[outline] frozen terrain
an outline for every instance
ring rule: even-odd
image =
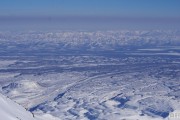
[[[0,114],[1,118],[0,119],[3,120],[35,120],[35,118],[33,118],[33,114],[32,114],[28,111],[23,108],[23,107],[12,101],[8,98],[7,98],[0,94]]]
[[[180,110],[180,31],[167,31],[155,30],[153,31],[82,31],[35,32],[20,33],[12,32],[4,32],[0,33],[0,81],[1,93],[15,101],[34,114],[37,119],[62,120],[150,120],[175,120],[169,117],[170,114]]]

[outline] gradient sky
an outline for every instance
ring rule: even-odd
[[[166,17],[180,17],[180,0],[1,0],[0,3],[0,15],[19,15],[17,16],[26,15],[51,15],[81,15],[98,15],[113,16],[111,15],[120,16],[146,16],[157,17],[161,16]]]
[[[130,23],[126,25],[131,27],[131,24],[140,23],[150,23],[148,22],[154,23],[159,22],[168,23],[171,27],[175,23],[179,25],[180,15],[180,0],[0,0],[0,23],[3,27],[8,28],[5,23],[12,25],[18,21],[21,26],[20,22],[25,24],[23,25],[30,24],[36,25],[43,21],[47,21],[43,23],[50,26],[54,25],[65,26],[70,28],[74,26],[78,23],[78,26],[84,26],[88,27],[88,25],[93,25],[100,28],[102,26],[107,25],[107,28],[113,23],[119,24],[119,26],[122,26],[122,22],[127,21]],[[104,25],[102,24],[98,25],[97,23],[100,23],[104,21]],[[64,24],[69,24],[70,22],[71,27]],[[69,23],[65,23],[67,20]],[[40,25],[43,26],[43,24]]]

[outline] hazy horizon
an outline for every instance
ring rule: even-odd
[[[139,0],[98,0],[94,0],[90,1],[86,0],[52,0],[33,0],[29,1],[17,0],[12,1],[10,0],[1,1],[0,8],[0,30],[10,30],[14,31],[29,30],[110,30],[133,29],[180,29],[180,17],[179,13],[180,9],[180,0],[159,0],[155,1]]]
[[[10,17],[0,17],[0,26],[1,26],[0,30],[7,30],[5,31],[12,30],[19,30],[17,31],[26,30],[111,30],[132,29],[171,29],[175,30],[180,29],[180,18],[150,18],[148,17],[142,18],[120,17],[108,17],[104,16],[100,17],[87,16],[70,16],[50,17],[44,16],[38,17],[34,17],[30,16],[26,17],[20,17],[12,16]]]

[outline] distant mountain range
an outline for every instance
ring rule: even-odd
[[[0,32],[0,43],[1,43],[0,47],[6,49],[13,49],[14,47],[18,48],[25,48],[31,50],[42,49],[42,50],[46,49],[50,50],[54,49],[63,50],[87,50],[91,51],[96,50],[118,50],[122,48],[123,47],[127,47],[131,48],[134,47],[149,46],[147,47],[154,46],[175,46],[180,45],[180,31],[170,31],[172,30],[166,31],[159,30],[145,31],[133,31],[124,30],[120,31],[98,31],[94,32],[88,31],[73,31],[41,32],[26,32],[22,33],[12,32]]]

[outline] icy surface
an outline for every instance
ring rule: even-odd
[[[155,31],[104,31],[88,32],[70,31],[46,32],[13,33],[9,32],[0,34],[0,79],[1,93],[15,101],[32,112],[38,119],[47,120],[107,120],[155,120],[172,119],[168,117],[172,113],[180,110],[180,35],[180,31],[163,31],[157,30]]]
[[[12,101],[8,98],[7,98],[4,96],[0,94],[0,114],[1,118],[0,119],[3,120],[35,120],[35,118],[33,118],[33,114],[32,114],[28,111],[23,108],[23,107]]]

